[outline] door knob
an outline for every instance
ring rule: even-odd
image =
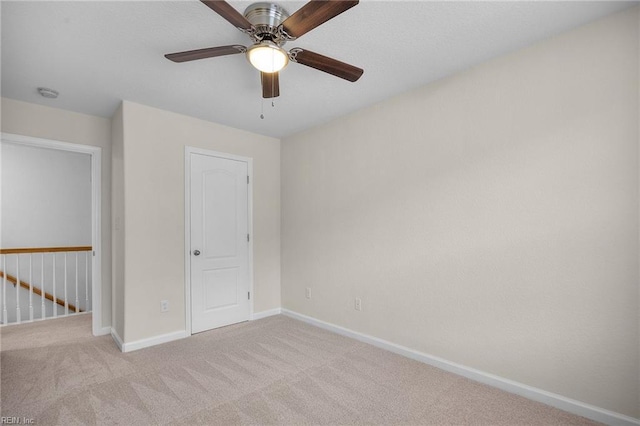
[[[199,256],[200,255],[200,251],[198,250],[194,250],[193,253],[195,256]]]

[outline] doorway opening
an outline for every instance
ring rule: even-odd
[[[91,313],[92,335],[103,335],[101,315],[101,234],[100,230],[101,170],[101,148],[97,147],[2,133],[0,148],[0,170],[2,177],[0,220],[2,231],[0,235],[0,321],[3,325],[18,324],[53,318]]]

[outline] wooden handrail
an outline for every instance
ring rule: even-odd
[[[14,254],[37,253],[62,252],[92,251],[92,246],[72,246],[70,247],[49,247],[27,248],[14,248],[0,249],[0,254]]]
[[[23,282],[25,281],[20,281],[20,286],[28,290],[32,289],[33,293],[40,296],[43,294],[42,290],[34,286],[30,287],[29,283]],[[15,286],[17,286],[18,279],[10,274],[6,274],[6,280],[10,282]],[[69,304],[67,305],[69,310],[75,312],[84,312],[80,309],[76,310],[75,305]],[[44,295],[47,300],[54,302],[54,296],[44,291]],[[65,307],[65,301],[62,299],[56,298],[55,301],[58,305]],[[0,271],[0,278],[4,278],[5,274],[3,271]]]

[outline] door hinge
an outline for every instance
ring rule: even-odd
[[[251,241],[250,240],[250,236],[251,235],[247,234],[247,242]]]
[[[95,258],[95,251],[92,251],[92,254]]]
[[[248,292],[248,300],[250,300],[250,292]]]
[[[249,177],[247,174],[247,184],[249,184],[249,180],[250,182]]]

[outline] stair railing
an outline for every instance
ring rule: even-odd
[[[1,324],[16,323],[34,320],[34,311],[40,311],[38,320],[48,318],[45,301],[51,301],[51,317],[56,317],[91,311],[89,304],[91,290],[89,269],[92,250],[92,246],[73,246],[69,247],[6,248],[0,250],[2,258],[2,270],[0,270],[0,277],[2,284],[2,291],[0,295],[2,302]],[[39,271],[40,278],[39,283],[34,284],[34,254],[40,254]],[[28,258],[28,281],[21,277],[25,267],[20,263]],[[8,285],[15,287],[15,300],[8,299],[7,291]],[[28,291],[28,304],[20,299],[21,288]],[[63,273],[57,269],[57,257],[62,257],[64,266]],[[82,261],[84,268],[84,278],[81,284],[79,265]],[[8,302],[15,303],[15,318],[8,308]],[[41,299],[39,305],[34,305],[34,294]],[[56,287],[57,281],[62,278],[62,289]],[[71,254],[73,264],[70,272],[69,268],[69,258]],[[51,272],[49,282],[44,281],[48,275],[47,270]],[[11,256],[15,258],[13,264],[6,259]],[[28,315],[22,313],[22,308],[28,309]],[[63,313],[58,313],[59,307],[64,309]],[[69,303],[70,298],[74,299],[76,303]],[[14,271],[9,271],[8,268],[15,267]],[[84,297],[80,300],[81,292]]]

